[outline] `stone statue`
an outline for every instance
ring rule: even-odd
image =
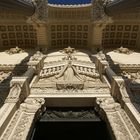
[[[68,60],[68,63],[64,68],[60,74],[55,77],[59,80],[60,79],[68,82],[71,81],[71,82],[74,81],[80,81],[78,80],[83,81],[83,79],[72,65],[70,60],[69,62]],[[64,78],[61,78],[62,77]]]
[[[10,49],[5,51],[6,53],[11,55],[14,54],[21,53],[25,52],[25,51],[17,46],[14,48],[10,48]]]
[[[122,45],[121,47],[113,51],[116,52],[126,54],[130,54],[134,52],[128,49],[129,48],[124,48]]]

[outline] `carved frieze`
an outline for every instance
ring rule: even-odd
[[[53,95],[51,96],[56,95],[98,95],[96,94],[101,95],[109,94],[108,95],[109,97],[110,91],[108,87],[94,87],[81,90],[82,89],[72,89],[74,88],[70,89],[63,89],[59,90],[51,88],[37,88],[33,87],[35,88],[31,88],[31,94],[32,96],[36,95],[41,96],[47,95],[45,96],[49,95]]]
[[[79,120],[77,121],[84,120],[92,120],[96,121],[95,120],[99,121],[100,120],[96,114],[95,115],[94,107],[93,109],[83,110],[60,110],[62,109],[58,110],[48,110],[50,109],[46,110],[46,111],[43,116],[42,115],[41,121],[50,120],[62,120],[60,121],[69,120]]]

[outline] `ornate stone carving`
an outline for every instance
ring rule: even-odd
[[[122,73],[123,76],[129,79],[130,79],[133,84],[140,83],[140,70],[134,73],[132,72],[128,72],[124,71]]]
[[[11,74],[13,73],[9,72],[0,71],[0,83],[4,82],[5,80],[9,80],[11,78]]]
[[[119,113],[117,112],[113,112],[115,113],[108,114],[107,117],[109,121],[112,128],[112,130],[114,133],[115,134],[115,138],[121,140],[132,140],[131,134],[129,132],[126,126],[121,118]]]
[[[84,90],[78,89],[72,89],[74,88],[70,89],[65,89],[59,90],[51,88],[44,88],[46,87],[42,88],[44,87],[40,88],[36,87],[37,88],[33,87],[32,87],[31,91],[31,95],[34,96],[34,95],[38,95],[43,97],[45,94],[46,96],[50,95],[54,96],[55,95],[98,95],[96,94],[100,95],[104,94],[102,95],[108,94],[109,96],[110,91],[108,87],[102,87],[102,85],[99,86],[101,87],[97,86],[94,87],[94,84],[92,88],[82,89]]]
[[[94,109],[91,109],[87,110],[82,110],[78,111],[74,110],[46,110],[45,114],[43,115],[41,120],[47,120],[45,119],[50,120],[55,120],[53,119],[58,120],[85,120],[83,119],[90,120],[99,120],[97,116],[96,117]]]
[[[8,140],[8,138],[9,138],[11,134],[14,129],[14,128],[16,125],[17,121],[19,118],[21,114],[21,111],[17,111],[14,115],[8,126],[6,130],[3,134],[1,138],[1,140]]]
[[[18,123],[16,128],[13,134],[12,135],[11,140],[20,140],[24,138],[24,136],[26,140],[26,134],[27,136],[26,132],[25,134],[26,128],[28,128],[28,124],[29,126],[33,120],[33,117],[35,116],[28,114],[24,113],[23,112],[19,122]]]
[[[76,52],[75,48],[71,48],[69,45],[68,47],[63,49],[63,52],[69,55],[75,52]]]
[[[102,52],[104,51],[99,51],[97,55],[97,57],[98,57],[102,60],[106,60],[106,57],[104,53]]]
[[[101,112],[100,111],[100,109],[105,111],[106,113],[109,112],[114,112],[120,109],[121,107],[119,103],[115,102],[113,98],[97,98],[96,101],[96,105],[97,109],[96,107],[97,111]]]
[[[114,52],[123,53],[124,54],[128,54],[128,55],[134,52],[128,49],[129,48],[125,48],[122,46],[116,50],[114,50]]]
[[[27,98],[24,103],[21,104],[21,109],[26,112],[29,113],[36,113],[38,109],[39,109],[43,106],[41,105],[44,105],[45,101],[43,98]]]
[[[119,111],[121,112],[118,113],[120,113],[122,118],[127,126],[127,127],[129,130],[134,140],[136,140],[140,139],[140,135],[134,126],[132,122],[128,116],[123,109]]]
[[[7,103],[8,102],[15,102],[19,101],[21,94],[21,85],[18,83],[14,83],[11,88],[9,93],[8,97],[7,97],[5,102]]]
[[[45,102],[46,101],[42,98],[36,98],[38,99],[32,98],[27,98],[24,103],[22,103],[20,107],[16,112],[13,117],[6,130],[2,136],[1,138],[2,140],[6,140],[10,138],[12,140],[17,140],[26,139],[31,127],[34,123],[34,120],[41,115],[43,110],[41,111],[42,106]]]
[[[39,51],[37,51],[30,59],[30,61],[38,61],[43,60],[41,59],[45,56]]]
[[[120,104],[114,101],[113,98],[97,98],[95,107],[96,111],[98,111],[102,118],[105,120],[107,119],[108,120],[113,132],[114,132],[114,135],[116,139],[131,140],[135,139],[139,139],[140,137],[140,136],[137,131],[135,127],[133,126],[131,121],[128,116],[125,112],[121,107]]]
[[[91,86],[92,84],[97,82],[101,84],[102,83],[99,78],[99,74],[96,70],[95,64],[90,62],[90,64],[89,65],[85,65],[87,64],[86,62],[78,61],[75,59],[73,59],[72,55],[75,51],[75,49],[70,47],[67,48],[63,50],[67,55],[66,60],[65,58],[65,63],[59,63],[62,61],[55,63],[57,62],[52,62],[49,64],[45,64],[43,69],[41,70],[40,77],[39,81],[35,84],[43,85],[44,81],[46,84],[46,86],[54,88],[54,87],[59,90],[66,90],[70,91],[75,90],[82,90],[85,88],[89,88],[93,87]]]
[[[25,51],[17,46],[15,48],[11,48],[11,49],[4,51],[7,53],[11,55],[13,54],[22,53]]]

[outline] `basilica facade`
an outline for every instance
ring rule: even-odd
[[[84,122],[89,122],[94,125],[90,129],[97,133],[96,139],[117,140],[140,140],[140,52],[139,54],[140,46],[140,13],[139,0],[116,0],[112,1],[108,0],[99,0],[83,1],[78,3],[69,1],[65,3],[55,1],[39,0],[1,0],[0,3],[0,90],[0,140],[25,140],[46,139],[52,126],[45,128],[50,124],[45,122]],[[78,139],[81,134],[71,138],[72,139]],[[88,136],[83,135],[83,139],[88,139]],[[94,122],[101,124],[99,128]],[[106,130],[102,130],[104,123]],[[94,134],[89,139],[95,138]],[[57,132],[61,133],[58,128]],[[52,134],[48,139],[53,137]],[[70,134],[68,129],[68,135]],[[42,129],[44,126],[45,130]]]

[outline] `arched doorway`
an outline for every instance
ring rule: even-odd
[[[85,107],[87,108],[47,108],[47,109],[38,122],[37,122],[32,134],[31,140],[38,140],[41,138],[42,140],[49,139],[47,140],[59,139],[64,140],[68,139],[77,140],[77,139],[84,140],[91,140],[95,139],[102,140],[102,139],[107,140],[111,140],[111,138],[107,128],[106,124],[99,116],[95,111],[94,108],[89,108]]]

